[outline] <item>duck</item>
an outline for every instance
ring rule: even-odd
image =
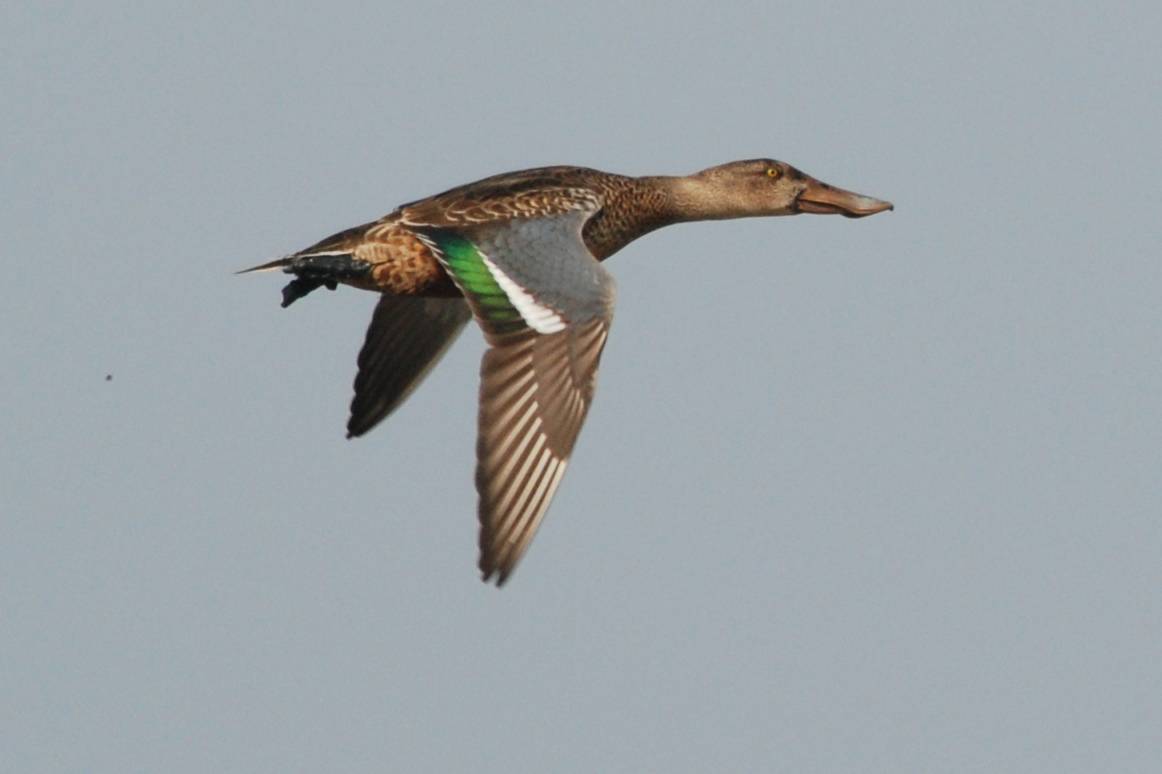
[[[380,294],[359,353],[347,429],[348,438],[361,437],[396,410],[430,371],[472,318],[482,330],[487,344],[480,366],[475,482],[478,495],[478,565],[483,581],[504,585],[528,548],[560,484],[594,396],[598,367],[613,318],[616,285],[602,262],[643,235],[668,225],[694,221],[815,214],[861,218],[894,209],[892,203],[826,184],[784,162],[765,158],[730,162],[683,176],[625,176],[577,166],[552,166],[502,173],[401,205],[380,219],[340,231],[306,248],[239,273],[280,270],[294,277],[283,289],[283,308],[319,288],[346,285]]]

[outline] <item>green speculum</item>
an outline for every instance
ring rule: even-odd
[[[513,306],[485,264],[483,256],[472,242],[462,237],[449,234],[440,236],[437,240],[450,272],[457,283],[478,309],[479,313],[490,322],[501,324],[522,321],[521,315]]]

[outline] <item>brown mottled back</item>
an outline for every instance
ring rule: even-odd
[[[365,277],[343,280],[357,287],[402,295],[450,296],[459,294],[427,244],[413,230],[420,227],[453,228],[510,219],[553,215],[584,207],[597,209],[582,229],[584,241],[593,255],[602,261],[638,237],[672,221],[668,215],[666,190],[653,184],[651,178],[633,178],[582,167],[556,166],[500,174],[403,205],[379,220],[332,235],[293,256],[302,258],[341,250],[370,267]]]
[[[556,214],[576,208],[582,202],[595,202],[600,208],[584,227],[583,235],[587,246],[598,259],[605,259],[635,239],[669,222],[665,215],[666,193],[644,180],[582,167],[554,166],[497,175],[401,206],[396,212],[405,225],[453,226],[519,217],[533,217]]]

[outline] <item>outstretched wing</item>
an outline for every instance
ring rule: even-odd
[[[398,407],[419,384],[455,339],[472,314],[462,298],[402,296],[385,293],[380,298],[366,333],[365,341],[358,357],[358,373],[354,383],[354,392],[347,429],[348,437],[357,437],[366,433]]]
[[[476,483],[480,498],[480,568],[486,581],[495,574],[499,585],[505,581],[531,541],[565,471],[574,444],[593,396],[596,370],[608,330],[609,317],[569,325],[558,333],[539,334],[532,330],[495,343],[482,360]]]
[[[503,584],[530,543],[562,477],[594,392],[595,374],[613,315],[614,281],[588,251],[581,237],[581,227],[593,210],[583,206],[575,210],[544,217],[522,218],[452,230],[434,229],[425,232],[449,274],[464,294],[491,347],[482,360],[476,478],[479,496],[480,564],[484,579]]]

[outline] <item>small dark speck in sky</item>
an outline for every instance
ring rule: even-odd
[[[105,377],[105,381],[112,381],[113,377],[112,374],[106,374]]]

